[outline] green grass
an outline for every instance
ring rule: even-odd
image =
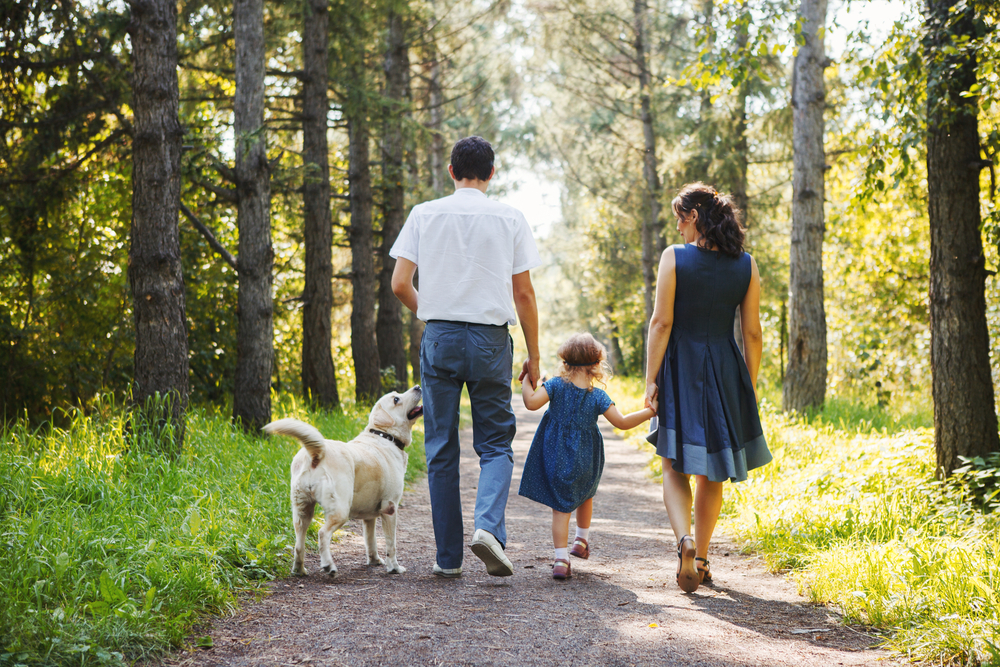
[[[1000,494],[989,497],[998,490],[1000,457],[975,463],[969,470],[944,483],[935,480],[932,411],[917,398],[904,398],[884,408],[850,396],[829,398],[823,410],[800,416],[784,416],[778,408],[780,393],[764,390],[762,418],[774,462],[751,473],[748,482],[727,486],[721,528],[741,542],[746,551],[760,554],[773,571],[788,573],[812,601],[834,605],[849,622],[868,624],[885,630],[886,647],[915,661],[955,665],[1000,665]],[[628,435],[629,441],[651,452],[650,475],[659,479],[660,461],[638,431]],[[621,379],[621,394],[641,397],[641,381]]]
[[[996,512],[985,512],[970,492],[969,475],[943,484],[934,479],[933,431],[927,427],[908,428],[918,418],[883,415],[884,425],[865,417],[851,421],[844,416],[858,413],[833,403],[829,413],[805,417],[786,417],[767,404],[762,414],[774,462],[754,473],[746,483],[734,485],[727,498],[725,527],[750,549],[762,554],[773,569],[789,572],[813,601],[837,605],[848,620],[889,630],[888,647],[916,660],[954,664],[1000,664],[1000,521]]]
[[[197,407],[189,410],[184,450],[177,458],[145,453],[141,443],[127,444],[125,411],[105,402],[90,413],[68,412],[64,429],[49,425],[33,430],[21,422],[0,433],[0,665],[80,664],[121,664],[150,657],[181,644],[197,620],[207,614],[232,611],[241,594],[260,592],[262,582],[287,574],[293,537],[288,502],[288,467],[299,445],[288,438],[256,438],[231,427],[228,415]],[[312,413],[289,397],[280,397],[275,406],[274,417],[295,416],[316,425],[328,438],[349,439],[364,425],[366,415],[350,408],[344,412]],[[424,464],[421,433],[410,450],[408,481],[419,475]]]

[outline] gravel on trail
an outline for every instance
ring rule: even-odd
[[[360,522],[351,522],[331,548],[340,573],[334,580],[320,570],[314,537],[307,544],[307,577],[271,581],[269,596],[249,602],[234,616],[215,619],[200,629],[198,636],[211,635],[212,649],[192,648],[168,655],[159,663],[165,667],[280,665],[350,666],[387,665],[643,665],[766,666],[903,665],[876,647],[879,639],[864,628],[846,627],[833,609],[808,603],[784,577],[768,574],[758,559],[741,555],[733,543],[718,533],[709,555],[716,584],[686,595],[677,586],[675,544],[662,503],[661,490],[647,475],[648,454],[622,441],[602,419],[607,462],[595,502],[588,561],[572,558],[572,577],[565,581],[552,580],[551,509],[516,495],[522,465],[542,412],[528,413],[514,395],[519,430],[514,443],[515,469],[507,511],[508,555],[516,570],[512,577],[491,577],[471,551],[467,551],[460,579],[442,579],[432,574],[435,551],[426,478],[405,493],[397,527],[399,560],[408,572],[389,575],[382,566],[366,567]],[[462,481],[466,544],[471,540],[478,467],[470,430],[462,432]]]

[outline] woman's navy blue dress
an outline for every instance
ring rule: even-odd
[[[676,285],[672,331],[657,381],[659,405],[655,442],[658,455],[672,460],[674,470],[687,474],[704,475],[711,481],[744,481],[748,471],[766,464],[772,459],[764,437],[752,382],[744,359],[734,338],[735,313],[749,287],[752,272],[751,257],[745,253],[737,258],[691,245],[675,245]]]
[[[598,388],[583,389],[557,377],[543,383],[551,402],[542,418],[526,458],[518,494],[548,506],[559,512],[569,513],[596,494],[605,461],[603,439],[597,425],[597,417],[606,412],[613,402],[606,392]]]

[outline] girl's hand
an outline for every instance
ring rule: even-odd
[[[653,383],[647,383],[644,401],[645,406],[655,411],[657,410],[657,403],[658,389],[655,382]]]
[[[653,414],[652,415],[654,418],[657,414],[658,408],[658,401],[655,397],[647,401],[647,408],[651,410]]]

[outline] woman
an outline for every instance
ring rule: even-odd
[[[678,583],[687,593],[712,580],[707,551],[722,504],[723,481],[745,481],[747,472],[772,460],[764,438],[757,409],[756,380],[763,346],[759,312],[760,278],[754,259],[743,248],[745,231],[730,198],[699,182],[684,186],[672,203],[678,230],[686,243],[668,247],[661,256],[653,316],[649,325],[646,400],[648,408],[658,398],[657,453],[663,460],[663,499],[678,545]],[[745,354],[741,354],[734,338],[734,316],[739,307]],[[695,536],[690,536],[692,503],[695,517]],[[692,474],[697,481],[693,499],[690,483]]]

